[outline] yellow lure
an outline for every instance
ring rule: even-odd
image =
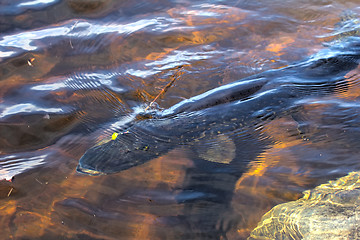
[[[112,140],[115,140],[117,138],[118,134],[119,133],[114,132],[112,135]]]

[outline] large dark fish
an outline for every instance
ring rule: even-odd
[[[261,136],[259,129],[268,121],[296,111],[296,107],[301,105],[301,101],[309,97],[328,94],[346,87],[345,74],[358,66],[360,57],[360,37],[348,36],[304,61],[279,69],[267,71],[217,88],[183,101],[164,111],[153,118],[136,122],[124,132],[120,133],[115,139],[92,147],[79,160],[78,171],[90,174],[105,174],[118,172],[142,164],[163,154],[176,147],[185,145],[192,146],[198,154],[199,158],[225,165],[234,162],[237,157],[238,150],[231,152],[232,147],[240,148],[237,144],[239,140],[243,142],[249,136]],[[236,161],[239,168],[233,168],[233,171],[242,171],[251,158]],[[220,151],[221,155],[218,158],[213,154]],[[214,149],[214,144],[219,149]]]

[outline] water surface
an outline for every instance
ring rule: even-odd
[[[236,183],[235,190],[229,187],[225,176],[220,179],[205,179],[204,186],[213,185],[219,190],[234,191],[228,207],[221,202],[211,204],[203,202],[201,193],[185,191],[190,177],[198,172],[190,151],[180,147],[143,165],[115,174],[99,176],[82,175],[76,172],[77,161],[88,148],[122,128],[149,104],[174,75],[181,74],[175,83],[154,105],[157,111],[168,108],[182,100],[214,88],[266,70],[281,68],[302,60],[326,48],[325,44],[343,37],[338,25],[344,12],[350,9],[360,15],[360,8],[357,1],[330,0],[326,1],[185,1],[113,1],[109,0],[51,1],[5,1],[0,2],[0,176],[1,226],[3,239],[209,239],[214,238],[245,239],[264,213],[277,204],[300,198],[304,190],[360,169],[359,158],[359,68],[347,73],[347,87],[324,97],[314,97],[303,102],[299,120],[288,116],[276,119],[263,126],[262,135],[272,139],[272,143],[264,151],[250,152],[255,155],[247,170]],[[216,230],[199,234],[198,226],[207,224],[207,220],[212,223],[216,222],[221,234]],[[360,22],[349,22],[348,31],[359,28]],[[308,132],[305,136],[298,132],[299,124]],[[212,214],[223,210],[223,215]]]

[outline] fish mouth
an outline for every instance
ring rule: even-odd
[[[82,166],[78,165],[76,171],[80,173],[89,175],[94,176],[105,175],[105,173],[95,170],[81,167]]]

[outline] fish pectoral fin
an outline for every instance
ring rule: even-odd
[[[291,114],[292,119],[297,123],[296,134],[305,141],[309,141],[317,131],[317,128],[313,121],[312,122],[311,117],[307,116],[308,115],[307,112],[301,109],[298,112]]]
[[[226,164],[228,164],[235,158],[236,154],[236,146],[233,140],[229,137],[223,134],[219,134],[212,138],[194,142],[194,149],[195,151],[201,159],[211,162]]]

